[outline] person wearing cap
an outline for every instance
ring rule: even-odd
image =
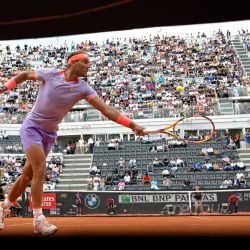
[[[122,114],[118,110],[107,104],[99,98],[96,91],[87,83],[87,74],[91,64],[88,54],[82,51],[77,51],[70,54],[67,58],[67,66],[65,69],[45,68],[40,68],[33,71],[25,71],[18,73],[4,84],[0,86],[0,94],[6,91],[14,90],[16,86],[27,80],[32,81],[37,81],[40,86],[36,101],[32,109],[23,122],[20,129],[20,136],[23,148],[27,157],[27,159],[21,175],[14,184],[8,196],[0,206],[0,228],[4,229],[4,218],[9,209],[19,196],[23,193],[27,186],[31,183],[31,191],[34,220],[34,232],[39,234],[46,235],[55,233],[58,228],[47,221],[42,210],[43,183],[45,175],[46,163],[46,158],[54,144],[57,138],[57,132],[59,129],[59,125],[64,118],[75,104],[82,99],[86,100],[89,104],[99,111],[110,120],[130,129],[138,136],[145,136],[145,128],[135,122]]]

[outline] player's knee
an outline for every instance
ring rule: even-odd
[[[34,172],[33,170],[33,178],[39,179],[43,179],[45,175],[45,168],[42,168],[41,167],[37,168]]]
[[[29,173],[23,172],[22,175],[23,178],[26,183],[30,183],[32,179],[33,175]]]

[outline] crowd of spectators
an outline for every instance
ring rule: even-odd
[[[54,157],[56,156],[52,156],[47,164],[46,168],[45,181],[44,179],[43,189],[46,190],[55,190],[56,186],[56,184],[61,182],[60,175],[63,171],[62,166],[63,166],[62,159],[61,160],[60,156]]]
[[[204,34],[188,35],[186,37],[159,35],[144,36],[139,38],[131,37],[125,38],[109,39],[101,44],[90,41],[84,41],[69,48],[66,42],[58,46],[51,45],[47,46],[38,45],[10,48],[10,46],[2,47],[0,55],[0,82],[4,82],[19,71],[34,69],[38,67],[54,67],[63,68],[65,55],[73,49],[82,49],[90,54],[92,65],[89,71],[88,82],[95,88],[101,98],[108,104],[120,110],[131,117],[149,118],[152,114],[154,118],[162,117],[180,116],[184,114],[193,115],[197,113],[207,115],[220,114],[217,97],[228,97],[228,93],[235,93],[241,88],[247,96],[250,92],[250,84],[239,59],[232,44],[231,37],[219,30],[209,37]],[[26,81],[18,86],[15,90],[2,95],[0,106],[0,121],[8,123],[20,123],[25,115],[32,107],[38,92],[38,83],[31,81]],[[244,44],[248,48],[249,43],[249,31],[245,31]],[[184,92],[177,92],[176,87],[180,85],[184,87]]]
[[[198,113],[204,115],[212,115],[221,114],[218,105],[218,98],[227,98],[232,94],[239,97],[239,92],[250,96],[250,83],[240,60],[235,51],[231,38],[230,31],[225,34],[219,30],[214,32],[213,37],[207,37],[205,33],[188,34],[184,37],[163,35],[152,35],[138,38],[134,37],[112,39],[108,39],[101,44],[90,41],[84,41],[78,45],[73,42],[70,47],[65,43],[58,46],[51,45],[47,46],[38,45],[34,46],[25,45],[22,49],[19,45],[14,48],[0,46],[0,82],[4,82],[20,71],[34,69],[38,67],[52,67],[63,68],[66,54],[77,49],[82,49],[90,54],[92,63],[87,80],[96,90],[101,98],[108,104],[118,109],[131,118],[139,118],[176,117],[186,115],[194,115]],[[21,123],[27,112],[31,110],[36,99],[39,88],[38,83],[31,81],[27,81],[17,86],[15,90],[7,92],[1,95],[0,104],[0,123]],[[94,144],[99,144],[89,137],[88,141],[69,142],[63,150],[64,154],[85,153],[93,153]],[[118,167],[118,172],[112,181],[121,187],[139,178],[132,170],[136,169],[136,159],[131,159],[130,171],[125,167],[123,175],[119,176],[119,170],[122,164]],[[56,163],[50,163],[48,168],[51,173],[46,174],[46,181],[51,183],[51,190],[54,184],[60,182],[59,176],[61,169]],[[241,162],[227,162],[222,166],[207,163],[203,166],[208,170],[224,170],[225,166],[229,168],[240,169],[244,168]],[[169,140],[167,144],[152,147],[151,152],[163,152],[171,147],[183,147],[178,140]],[[23,152],[20,144],[14,145],[0,145],[0,152],[16,153]],[[246,52],[249,52],[249,31],[242,30],[239,34]],[[16,159],[12,165],[8,164],[5,168],[10,175],[16,178],[21,170],[19,166],[15,167]],[[169,159],[169,164],[172,173],[180,167],[187,167],[184,162],[180,163],[180,159]],[[247,112],[247,104],[234,102],[235,113]],[[96,173],[90,182],[93,188],[100,189],[102,180],[97,178],[99,173]],[[109,150],[118,150],[122,142],[113,139],[108,143]],[[239,147],[235,138],[229,138],[228,147],[235,148]],[[163,176],[163,185],[171,185],[169,177]],[[0,131],[0,140],[6,139],[8,135],[4,131]],[[184,87],[184,92],[177,92],[176,87],[180,85]],[[196,169],[203,167],[197,161],[192,167]],[[83,122],[87,117],[82,115],[76,119]],[[210,155],[210,149],[204,150],[203,155]],[[152,162],[153,169],[159,162],[158,158],[158,163]],[[154,183],[154,190],[159,185]],[[162,161],[163,167],[167,163]]]
[[[1,173],[0,177],[2,180],[2,182],[9,183],[13,183],[21,174],[26,161],[26,157],[22,156],[18,156],[18,155],[14,157],[14,156],[9,155],[4,157],[2,156],[0,156],[0,167]]]

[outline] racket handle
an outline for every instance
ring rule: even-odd
[[[160,133],[160,130],[150,130],[152,131],[148,130],[144,130],[144,132],[146,135],[151,134],[156,134]]]

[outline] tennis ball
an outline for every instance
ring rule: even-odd
[[[176,91],[178,92],[182,92],[184,89],[184,87],[182,86],[177,86]]]

